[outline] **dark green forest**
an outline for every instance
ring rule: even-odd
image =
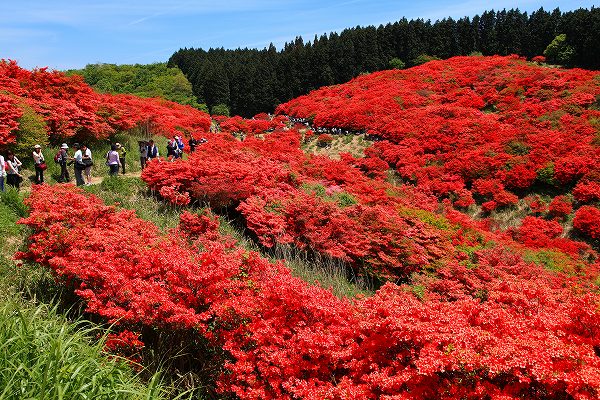
[[[600,8],[593,8],[566,12],[538,10],[530,14],[517,10],[487,11],[480,15],[458,19],[447,18],[433,22],[421,19],[409,20],[405,19],[384,25],[349,28],[339,33],[324,34],[306,42],[300,36],[279,51],[272,45],[264,49],[181,49],[171,56],[168,65],[179,67],[191,83],[199,102],[204,103],[213,111],[228,109],[230,113],[248,117],[258,113],[273,111],[276,105],[325,85],[343,83],[361,74],[385,69],[410,67],[434,58],[441,58],[478,53],[485,55],[500,55],[517,54],[528,57],[543,55],[547,47],[555,41],[546,54],[549,62],[592,69],[600,69]]]

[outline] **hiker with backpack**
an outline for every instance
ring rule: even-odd
[[[167,147],[166,145],[167,151],[167,157],[169,161],[173,161],[176,157],[177,158],[176,154],[178,150],[177,140],[177,136],[175,136],[167,142]]]
[[[76,143],[73,145],[77,150],[74,155],[74,168],[77,187],[78,186],[86,185],[87,186],[91,185],[91,169],[93,165],[92,156],[91,152],[86,145]],[[85,182],[83,176],[84,172],[86,180]]]
[[[84,172],[85,174],[86,182],[86,186],[88,186],[92,184],[91,172],[92,167],[94,164],[92,160],[92,154],[90,149],[84,144],[81,145],[82,157],[82,161],[85,166]]]
[[[176,141],[176,146],[177,146],[175,150],[175,158],[183,158],[183,150],[185,146],[184,142],[182,137],[177,136],[175,137]]]
[[[62,184],[70,181],[70,177],[67,166],[67,162],[69,161],[68,151],[67,153],[68,145],[64,142],[54,157],[55,162],[60,165],[61,169],[61,174],[59,180]]]
[[[153,140],[151,140],[148,142],[147,151],[147,159],[148,161],[159,157],[159,154],[157,146],[155,145]]]

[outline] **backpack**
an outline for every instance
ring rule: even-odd
[[[55,164],[56,163],[61,163],[62,161],[62,154],[61,150],[59,150],[54,157]]]

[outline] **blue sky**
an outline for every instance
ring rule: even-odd
[[[271,41],[279,48],[299,34],[306,40],[318,35],[350,27],[393,22],[404,17],[436,20],[447,16],[458,17],[475,15],[487,9],[518,8],[530,12],[543,7],[548,10],[558,7],[563,11],[594,6],[594,1],[519,1],[499,0],[492,2],[469,0],[459,1],[349,0],[311,0],[307,1],[241,0],[226,1],[178,0],[159,1],[95,0],[1,0],[0,5],[0,58],[17,60],[21,66],[28,68],[48,66],[53,69],[81,68],[88,64],[99,62],[122,64],[147,63],[167,60],[173,52],[184,47],[223,47],[227,48],[248,47],[266,47]]]

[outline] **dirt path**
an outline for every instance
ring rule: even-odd
[[[29,175],[27,170],[23,172],[26,180],[21,184],[20,191],[22,193],[30,193],[33,183],[26,177]],[[94,176],[92,171],[92,185],[96,185],[101,184],[104,179],[108,178],[108,176]],[[120,173],[118,176],[121,177],[141,177],[141,171],[136,171],[134,172],[128,172],[124,175]],[[71,178],[70,183],[75,183],[74,174],[71,168],[70,172]],[[50,180],[50,184],[55,184],[58,183],[53,180],[55,179],[48,179],[47,177],[46,181]]]
[[[118,177],[140,177],[141,175],[141,171],[138,171],[134,172],[127,172],[127,173],[123,175],[124,174],[119,173]],[[106,176],[92,176],[92,184],[94,185],[102,183],[103,179],[109,178]]]

